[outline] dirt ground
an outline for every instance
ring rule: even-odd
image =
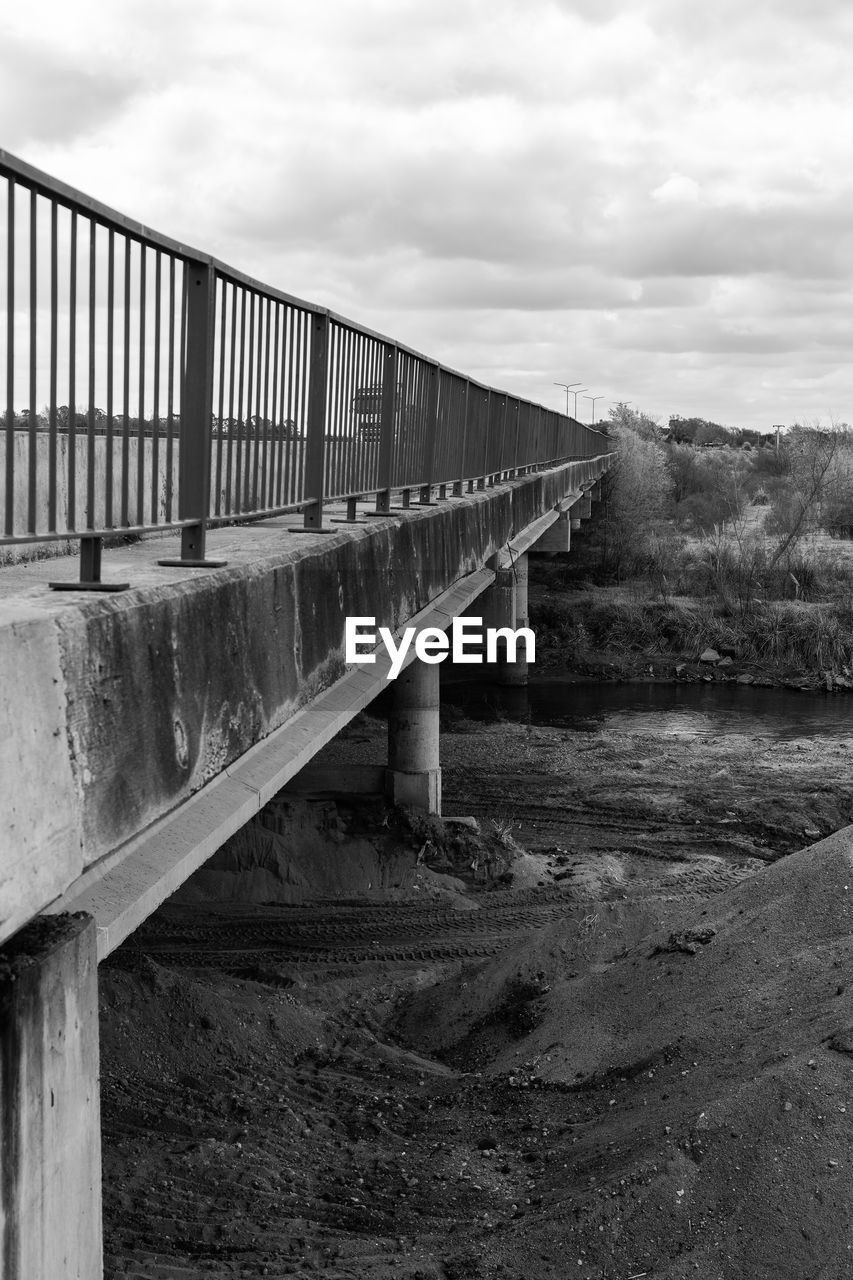
[[[673,742],[640,733],[570,734],[558,729],[455,721],[443,737],[444,812],[477,817],[489,858],[464,826],[395,831],[378,806],[340,805],[328,831],[344,867],[350,834],[357,831],[362,866],[372,823],[380,885],[362,893],[343,872],[337,893],[296,903],[214,902],[164,908],[101,969],[106,1275],[154,1278],[327,1276],[381,1280],[538,1280],[545,1277],[837,1280],[853,1275],[853,842],[829,834],[853,820],[853,787],[844,740],[763,741],[740,736]],[[364,716],[326,757],[367,764],[382,758],[384,727]]]

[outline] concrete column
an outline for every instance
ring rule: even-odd
[[[513,626],[517,629],[528,626],[528,558],[526,552],[515,560],[511,571],[514,577],[515,593],[515,618]],[[519,645],[516,650],[517,656],[516,661],[505,661],[497,676],[501,684],[515,686],[528,684],[528,664],[526,654],[526,647]]]
[[[483,594],[483,623],[485,631],[502,628],[516,629],[516,578],[512,568],[497,569],[494,584]],[[490,666],[488,673],[499,684],[515,681],[507,681],[510,668],[515,669],[515,664],[508,663],[506,641],[502,639],[497,643],[497,659]],[[487,662],[487,653],[483,652],[483,659]]]
[[[441,787],[439,715],[439,664],[428,664],[415,659],[394,681],[388,731],[388,767],[386,777],[386,791],[393,803],[410,806],[437,815],[441,813]]]
[[[96,930],[91,917],[80,914],[38,918],[15,935],[0,951],[0,1272],[5,1280],[98,1280],[102,1275],[101,1180]]]

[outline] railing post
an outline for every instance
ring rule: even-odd
[[[376,511],[380,514],[389,514],[391,509],[391,490],[393,475],[394,438],[396,421],[397,371],[398,355],[396,345],[387,342],[384,349],[381,408],[379,458],[379,486],[376,496]]]
[[[506,430],[508,411],[508,399],[504,394],[501,398],[502,411],[501,416],[501,425],[499,455],[497,460],[498,464],[497,471],[493,479],[492,483],[499,483],[503,481],[504,477],[504,457]]]
[[[419,505],[431,505],[437,427],[439,384],[440,371],[438,366],[434,364],[429,367],[426,403],[426,418],[427,434],[424,453],[424,483],[420,486],[419,497]]]
[[[323,529],[323,503],[324,499],[328,366],[328,340],[329,318],[327,312],[315,312],[312,318],[307,415],[307,433],[304,478],[304,491],[309,500],[303,515],[303,528],[316,531]]]
[[[463,411],[461,453],[460,458],[460,475],[453,483],[452,496],[457,497],[462,496],[465,477],[465,466],[469,424],[468,420],[470,395],[470,380],[466,379]]]
[[[483,397],[485,408],[485,428],[483,434],[483,446],[480,473],[477,477],[476,486],[478,490],[484,490],[486,486],[486,470],[489,450],[491,419],[491,390],[485,390]]]
[[[186,275],[186,343],[181,383],[178,511],[179,519],[192,521],[181,530],[181,559],[160,559],[159,565],[191,567],[221,567],[227,561],[207,559],[205,553],[207,520],[209,516],[214,364],[215,302],[216,285],[215,272],[211,262],[188,261],[183,264]]]

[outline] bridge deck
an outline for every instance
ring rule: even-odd
[[[13,731],[0,742],[0,772],[7,784],[0,805],[0,845],[8,852],[0,869],[0,941],[51,905],[93,911],[101,927],[100,954],[108,952],[263,804],[377,693],[385,678],[382,665],[345,670],[342,632],[346,616],[374,616],[380,626],[445,625],[492,582],[500,557],[521,554],[606,466],[602,461],[567,464],[470,494],[360,523],[333,525],[334,533],[291,533],[293,516],[209,532],[208,554],[228,560],[224,569],[162,568],[174,538],[154,538],[108,551],[104,578],[128,580],[132,588],[119,594],[54,593],[46,583],[77,572],[74,558],[13,565],[0,570],[0,710]]]

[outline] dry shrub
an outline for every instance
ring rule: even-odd
[[[695,659],[708,646],[742,661],[775,668],[802,671],[838,671],[853,665],[853,609],[843,604],[814,604],[801,601],[765,601],[753,603],[747,611],[734,610],[713,599],[642,601],[593,595],[565,600],[548,600],[532,611],[535,626],[549,630],[573,651],[600,650],[680,656]]]

